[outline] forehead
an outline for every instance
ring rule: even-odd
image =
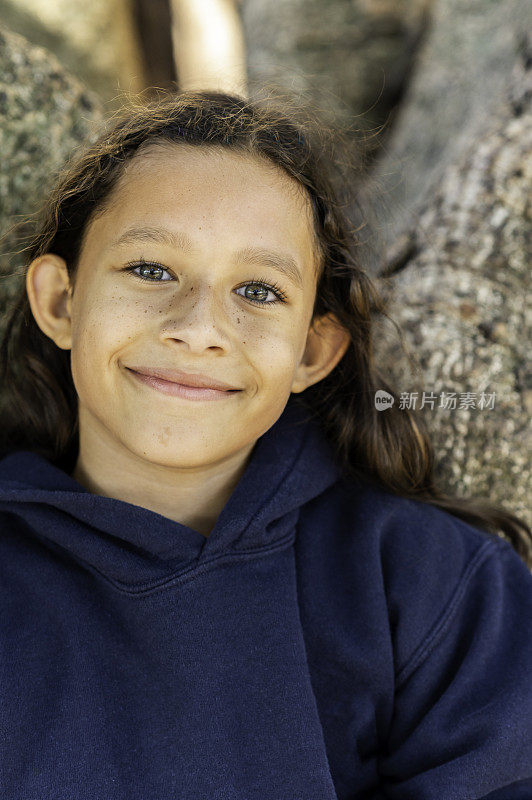
[[[268,158],[259,154],[216,145],[192,145],[184,143],[173,143],[161,140],[145,143],[127,163],[117,183],[116,191],[124,191],[133,180],[143,180],[147,181],[164,172],[172,182],[179,176],[182,183],[194,185],[199,189],[216,191],[216,187],[227,189],[229,184],[233,183],[246,193],[252,186],[257,190],[268,190],[287,196],[300,211],[310,207],[309,197],[303,186],[283,169]],[[208,174],[212,182],[202,187],[197,179]]]
[[[196,146],[168,143],[158,143],[144,147],[129,161],[100,213],[95,218],[99,236],[112,233],[113,237],[133,224],[152,225],[163,223],[180,228],[185,224],[191,226],[193,236],[198,230],[206,240],[210,234],[221,247],[226,238],[235,237],[274,243],[280,241],[298,250],[300,259],[316,261],[316,240],[310,198],[302,185],[265,157],[234,151],[218,146]]]

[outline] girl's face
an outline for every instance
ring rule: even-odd
[[[311,206],[300,185],[269,163],[221,149],[201,150],[186,146],[162,145],[145,152],[129,162],[105,211],[88,226],[72,296],[67,302],[71,319],[70,338],[72,374],[79,399],[80,449],[90,444],[105,453],[118,445],[155,464],[180,468],[212,464],[251,446],[280,416],[292,391],[299,392],[331,370],[341,354],[328,364],[307,362],[304,357],[316,288]],[[128,369],[142,366],[201,373],[240,389],[215,400],[193,400],[164,394],[138,380]],[[290,273],[282,274],[275,266],[275,261],[291,262]]]

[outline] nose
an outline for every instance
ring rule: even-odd
[[[227,325],[228,315],[228,310],[222,299],[221,292],[213,283],[200,283],[196,282],[187,289],[179,293],[172,303],[167,318],[161,328],[161,337],[165,340],[172,339],[186,346],[192,351],[200,352],[206,349],[229,349],[230,339]]]

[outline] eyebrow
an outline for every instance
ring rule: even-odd
[[[260,262],[283,274],[300,288],[303,289],[303,279],[297,263],[293,257],[287,254],[259,247],[249,246],[239,250],[235,254],[238,261],[243,264],[251,264]],[[185,232],[171,231],[165,228],[151,227],[129,228],[116,240],[112,243],[111,248],[141,241],[162,243],[182,252],[191,252],[194,248],[192,240]]]

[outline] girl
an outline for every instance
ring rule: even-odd
[[[60,177],[29,249],[25,285],[8,321],[1,349],[3,392],[0,475],[1,695],[0,785],[3,797],[31,799],[314,800],[368,798],[459,800],[486,797],[510,800],[532,796],[532,578],[526,562],[531,530],[508,512],[448,498],[433,485],[431,443],[410,412],[393,407],[378,414],[373,403],[376,389],[392,391],[371,360],[372,313],[386,313],[377,292],[352,255],[354,243],[311,131],[279,106],[215,92],[184,92],[127,112]]]

